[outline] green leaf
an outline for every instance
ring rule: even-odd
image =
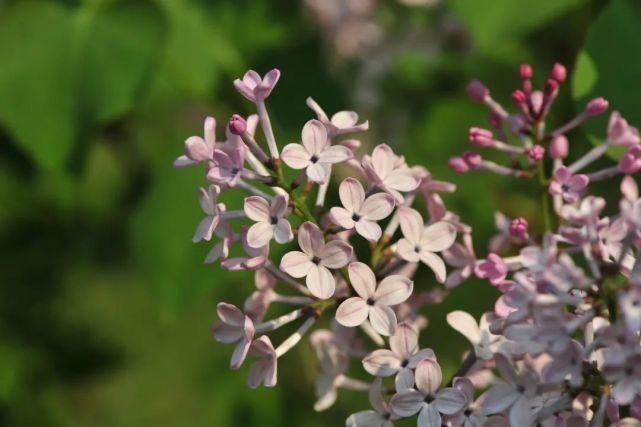
[[[583,49],[578,56],[572,80],[574,98],[579,111],[583,110],[587,102],[594,97],[601,96],[609,101],[611,110],[618,110],[632,125],[641,126],[641,109],[639,105],[637,88],[641,71],[641,21],[641,3],[634,0],[613,0],[604,9],[590,29]],[[585,128],[593,140],[602,141],[606,131],[606,125],[609,114],[605,114],[600,117],[587,122]]]

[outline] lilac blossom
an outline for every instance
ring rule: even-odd
[[[233,84],[240,94],[241,94],[251,102],[260,102],[269,96],[276,85],[280,77],[280,71],[276,69],[272,69],[262,79],[256,71],[250,70],[246,72],[242,79],[236,79]]]
[[[215,128],[216,130],[216,120],[212,117],[206,117],[204,124],[204,137],[194,136],[188,138],[185,142],[184,150],[185,154],[177,158],[174,163],[174,167],[180,168],[206,162],[213,161],[213,156],[216,143]]]
[[[244,168],[244,161],[245,155],[243,147],[235,147],[225,151],[216,148],[213,153],[213,158],[212,165],[209,169],[207,175],[207,179],[218,184],[225,185],[229,187],[235,187],[238,183],[241,177],[241,173]]]
[[[368,179],[377,187],[393,196],[397,203],[402,203],[404,199],[401,192],[407,192],[412,191],[418,188],[420,181],[414,176],[409,168],[405,165],[403,160],[399,159],[388,145],[384,144],[380,144],[374,148],[371,156],[367,155],[363,156],[362,162],[362,166]]]
[[[272,238],[278,243],[282,244],[290,241],[294,238],[290,223],[286,218],[288,210],[288,196],[276,195],[270,202],[259,196],[251,196],[246,198],[244,202],[244,210],[247,217],[256,222],[249,229],[247,233],[247,242],[250,247],[255,248],[260,248],[266,246]]]
[[[589,178],[585,175],[580,174],[574,175],[565,167],[561,167],[554,172],[554,180],[550,183],[549,190],[551,194],[562,196],[565,201],[569,203],[576,202],[584,193],[589,182]]]
[[[249,350],[255,331],[254,325],[251,319],[235,306],[225,303],[219,303],[217,307],[218,316],[220,320],[215,323],[212,329],[212,333],[215,339],[220,342],[225,344],[232,343],[236,345],[231,361],[231,367],[235,369],[239,368],[245,359]]]

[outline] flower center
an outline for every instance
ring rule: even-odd
[[[420,253],[421,251],[421,247],[418,245],[417,244],[414,248],[414,252],[416,253]]]
[[[403,360],[401,363],[401,367],[407,367],[409,363],[409,361],[407,360]]]
[[[570,188],[569,187],[567,184],[563,184],[562,186],[561,184],[561,189],[564,193],[565,192],[569,191]]]
[[[270,220],[271,225],[276,225],[278,222],[278,218],[276,216],[272,216],[271,215]]]
[[[313,163],[317,163],[319,159],[317,155],[312,155],[310,159],[310,162]]]
[[[354,222],[358,222],[359,221],[361,217],[358,214],[354,213],[351,218]]]
[[[238,174],[240,170],[239,168],[235,167],[231,169],[231,174],[234,175]]]
[[[518,393],[522,394],[524,393],[526,389],[525,386],[521,385],[518,385],[516,389]]]
[[[318,265],[319,264],[321,260],[318,256],[314,256],[311,261],[313,263],[316,265]]]
[[[373,306],[375,304],[375,300],[371,297],[369,298],[368,298],[366,302],[367,302],[367,305]]]
[[[434,401],[436,399],[431,395],[427,395],[424,400],[424,402],[428,403],[428,404]]]

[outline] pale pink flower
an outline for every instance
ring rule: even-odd
[[[602,211],[606,204],[605,200],[602,197],[588,196],[581,200],[581,202],[576,206],[572,204],[563,205],[560,211],[560,216],[573,224],[578,224],[582,225],[587,224],[596,224]]]
[[[296,278],[306,277],[306,286],[314,296],[323,299],[331,298],[335,291],[335,280],[330,270],[345,267],[352,257],[353,249],[348,243],[340,240],[335,240],[325,243],[322,232],[316,225],[310,222],[305,222],[300,227],[298,233],[298,243],[302,251],[291,251],[284,255],[280,264],[281,270]]]
[[[322,108],[309,96],[306,101],[307,105],[316,113],[318,119],[326,128],[330,136],[338,135],[355,132],[365,131],[369,129],[369,125],[368,120],[358,125],[358,114],[353,111],[340,111],[334,114],[330,119]]]
[[[426,358],[437,359],[432,349],[425,349],[419,350],[418,341],[418,333],[413,327],[406,323],[400,323],[397,327],[396,331],[389,341],[390,349],[379,349],[375,350],[363,359],[363,365],[366,371],[373,375],[383,377],[396,375],[396,387],[397,391],[413,387],[413,374],[412,369],[416,368],[419,362]]]
[[[252,70],[247,71],[241,80],[237,79],[233,82],[235,87],[241,95],[253,102],[261,102],[268,97],[279,80],[280,72],[278,69],[272,69],[262,79],[256,71]]]
[[[213,162],[207,173],[207,179],[216,183],[226,185],[229,187],[234,187],[240,179],[244,166],[244,158],[245,156],[244,147],[238,146],[227,150],[215,149],[213,153]]]
[[[632,145],[628,150],[619,160],[618,167],[619,171],[626,174],[635,174],[641,170],[641,145]]]
[[[206,189],[200,187],[198,195],[201,208],[206,215],[206,216],[199,224],[192,239],[194,243],[204,240],[209,241],[221,220],[221,215],[225,210],[225,205],[221,203],[216,203],[221,192],[219,187],[215,185],[211,185]]]
[[[263,197],[257,196],[252,196],[245,198],[244,205],[245,214],[252,220],[257,222],[249,228],[247,235],[247,241],[248,245],[254,248],[260,248],[267,245],[272,238],[278,243],[282,244],[290,241],[294,238],[290,223],[286,218],[289,200],[288,195],[279,195],[273,197],[269,203]]]
[[[247,270],[255,270],[263,266],[267,261],[269,253],[269,244],[256,248],[249,245],[247,235],[248,237],[248,228],[244,226],[241,230],[241,241],[244,252],[244,256],[224,259],[221,263],[221,268],[232,271]]]
[[[620,186],[621,192],[623,197],[620,201],[619,206],[621,212],[621,216],[625,219],[627,224],[633,228],[641,228],[641,200],[639,197],[639,191],[635,180],[630,176],[625,176],[622,180]]]
[[[402,303],[411,295],[413,288],[413,283],[409,278],[398,275],[392,275],[385,278],[377,285],[375,275],[367,265],[360,262],[352,262],[347,269],[351,283],[358,296],[349,298],[340,304],[336,312],[336,320],[343,325],[349,327],[359,326],[369,318],[372,327],[379,333],[389,337],[395,333],[397,324],[396,315],[391,307]]]
[[[499,335],[495,335],[490,332],[490,324],[488,320],[488,312],[482,315],[478,324],[474,318],[469,313],[458,310],[449,313],[446,318],[447,322],[450,326],[468,339],[473,346],[476,356],[482,360],[491,360],[495,352],[499,350],[504,341]]]
[[[641,287],[638,285],[633,285],[626,291],[619,294],[618,300],[620,308],[624,316],[625,323],[628,329],[633,332],[641,330]]]
[[[291,143],[285,146],[280,154],[282,159],[290,168],[298,170],[305,169],[308,179],[317,183],[323,183],[329,178],[330,168],[332,164],[339,163],[354,157],[350,149],[341,145],[330,145],[326,128],[319,120],[310,120],[305,124],[301,133],[302,144]]]
[[[404,237],[397,242],[397,252],[400,257],[409,262],[416,262],[420,261],[429,267],[434,273],[437,279],[441,284],[446,280],[446,269],[444,261],[434,252],[441,252],[451,247],[456,238],[456,229],[449,223],[445,221],[439,221],[425,227],[422,216],[416,210],[406,207],[399,207],[398,212],[401,229]]]
[[[174,167],[180,168],[205,162],[213,161],[213,157],[216,141],[215,133],[216,125],[216,120],[212,117],[206,117],[204,124],[204,137],[194,136],[189,137],[185,142],[184,150],[185,154],[177,158],[174,162]]]
[[[475,268],[474,272],[476,276],[482,279],[488,279],[492,284],[496,286],[502,283],[506,278],[508,270],[508,267],[501,257],[494,253],[490,253],[485,261],[480,262]]]
[[[486,423],[487,417],[478,401],[474,402],[475,392],[475,386],[471,380],[467,377],[456,377],[453,381],[453,387],[464,395],[466,400],[464,405],[459,412],[453,415],[448,415],[444,416],[443,425],[450,427],[477,427],[481,426],[490,427],[490,426],[499,427],[497,425]]]
[[[554,173],[554,180],[549,184],[549,194],[562,196],[565,201],[569,203],[573,203],[579,199],[585,192],[589,181],[588,175],[578,174],[574,175],[565,167],[559,167]]]
[[[401,203],[404,199],[401,192],[408,192],[417,189],[420,183],[409,168],[403,164],[399,164],[398,159],[390,147],[385,144],[381,144],[374,148],[371,156],[365,154],[362,159],[362,165],[367,177],[373,185],[390,194],[396,199],[397,203]]]
[[[274,387],[277,382],[277,355],[271,342],[268,336],[264,335],[257,339],[252,343],[248,354],[257,358],[252,365],[249,370],[247,381],[249,388],[256,388],[261,384],[267,387]]]
[[[600,251],[604,260],[617,260],[620,256],[623,245],[623,241],[628,233],[628,228],[624,218],[619,218],[610,223],[609,218],[604,218],[604,220],[598,225],[597,230]]]
[[[609,119],[607,134],[608,143],[609,142],[616,145],[629,147],[640,143],[640,139],[638,129],[629,125],[627,121],[622,117],[618,111],[613,111]]]
[[[466,404],[467,398],[460,390],[450,387],[439,390],[442,380],[442,373],[439,365],[434,359],[426,358],[418,364],[415,371],[415,388],[403,390],[393,396],[390,403],[393,413],[401,417],[410,417],[418,412],[418,420],[417,425],[421,427],[442,427],[442,415],[453,415],[459,412]]]
[[[360,182],[353,178],[347,178],[340,184],[339,191],[339,197],[344,207],[332,207],[330,211],[330,218],[338,225],[346,229],[350,229],[355,228],[356,232],[365,238],[371,241],[378,241],[382,233],[380,226],[376,222],[388,216],[392,211],[395,205],[395,201],[393,197],[385,193],[378,193],[365,198],[365,192]]]
[[[222,343],[230,343],[236,344],[230,364],[233,369],[238,369],[246,358],[249,349],[255,332],[254,325],[250,317],[246,315],[239,309],[233,305],[225,303],[219,303],[217,307],[218,316],[220,320],[214,323],[212,329],[212,333],[215,339]]]
[[[361,411],[351,415],[346,421],[346,427],[394,427],[392,422],[396,417],[391,412],[389,407],[383,396],[384,392],[381,378],[376,378],[370,388],[369,394],[368,394],[370,403],[374,410]]]
[[[445,282],[445,288],[454,288],[470,277],[473,273],[476,262],[476,258],[471,237],[468,233],[463,236],[463,244],[458,243],[454,243],[450,248],[443,252],[443,257],[448,265],[457,268],[449,273]]]

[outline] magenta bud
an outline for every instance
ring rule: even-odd
[[[482,162],[482,158],[481,155],[475,152],[468,151],[468,152],[463,153],[463,159],[466,164],[469,168],[470,169],[476,169],[480,166]]]
[[[452,157],[451,159],[450,157],[448,164],[451,169],[458,173],[464,173],[468,171],[469,169],[468,165],[462,157]]]
[[[509,226],[509,234],[514,237],[520,238],[524,238],[527,236],[529,223],[524,218],[520,217],[512,220]]]
[[[235,135],[239,135],[243,134],[246,130],[247,126],[246,120],[238,114],[234,114],[231,118],[229,122],[229,129],[231,133]]]
[[[550,95],[558,89],[559,84],[556,80],[552,79],[548,79],[546,82],[545,87],[545,92],[548,96]]]
[[[532,78],[533,72],[531,66],[528,64],[521,64],[520,67],[520,76],[522,80],[529,80]]]
[[[488,117],[488,121],[491,126],[496,129],[500,129],[502,126],[503,120],[501,116],[497,113],[493,111],[490,111]]]
[[[567,76],[567,72],[566,67],[559,63],[555,63],[552,69],[551,74],[551,78],[555,80],[559,83],[561,83],[565,81]]]
[[[520,90],[515,90],[512,95],[512,99],[515,104],[520,105],[524,104],[526,101],[526,96],[524,92]]]
[[[469,141],[473,143],[476,147],[485,148],[489,147],[493,145],[493,136],[492,132],[486,129],[474,127],[470,129],[468,135]]]
[[[536,144],[532,147],[526,150],[526,154],[530,159],[534,161],[538,161],[542,159],[544,157],[545,151],[545,149],[540,145]]]
[[[489,91],[485,85],[478,80],[474,79],[467,86],[466,90],[468,95],[473,101],[478,102],[483,102],[485,98],[489,95]]]
[[[618,166],[619,171],[625,174],[635,174],[641,170],[641,146],[635,145],[630,148],[627,153],[622,156],[619,161]]]
[[[598,97],[588,102],[587,106],[585,111],[591,116],[597,116],[605,112],[609,106],[608,101],[601,97]]]
[[[556,159],[563,159],[567,157],[569,152],[569,144],[567,138],[563,135],[555,135],[549,145],[549,154],[551,158]]]

